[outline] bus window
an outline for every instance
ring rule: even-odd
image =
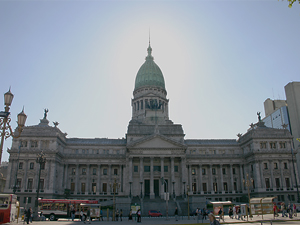
[[[8,208],[9,198],[7,197],[0,197],[0,208]]]

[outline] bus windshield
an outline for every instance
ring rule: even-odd
[[[8,208],[9,202],[9,197],[8,196],[6,197],[0,197],[0,208],[4,209],[2,208]]]

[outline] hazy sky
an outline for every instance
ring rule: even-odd
[[[49,108],[48,118],[52,127],[52,120],[60,123],[58,127],[70,137],[124,138],[131,115],[131,100],[134,87],[135,77],[147,54],[149,27],[151,31],[151,44],[155,61],[163,72],[168,93],[170,118],[175,123],[182,124],[187,139],[235,139],[237,133],[246,133],[250,123],[257,121],[256,111],[261,111],[264,116],[263,101],[268,98],[285,99],[284,87],[288,82],[300,80],[300,5],[296,4],[290,9],[287,1],[267,0],[263,1],[251,0],[158,1],[41,1],[0,1],[0,89],[3,95],[10,88],[15,96],[11,107],[12,127],[16,128],[17,115],[24,105],[28,117],[26,126],[36,125],[43,116],[44,108]],[[3,161],[8,160],[7,148],[11,146],[11,138],[5,141]]]

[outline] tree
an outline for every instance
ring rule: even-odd
[[[289,4],[288,7],[290,7],[291,9],[292,6],[297,0],[288,0]],[[299,4],[300,4],[300,0],[298,0]]]

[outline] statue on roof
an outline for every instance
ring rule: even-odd
[[[258,117],[258,121],[261,122],[261,114],[260,116],[261,112],[257,112]]]
[[[44,109],[44,118],[42,119],[47,119],[47,113],[50,111],[48,109]]]

